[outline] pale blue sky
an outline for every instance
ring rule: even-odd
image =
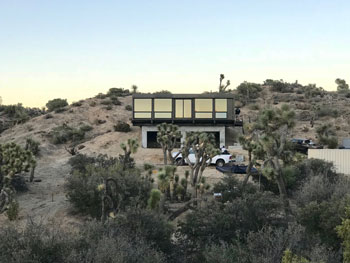
[[[191,93],[217,89],[219,73],[224,73],[235,88],[241,81],[261,82],[268,78],[281,79],[303,83],[315,83],[330,91],[336,88],[334,80],[339,77],[350,81],[350,1],[341,0],[303,0],[285,1],[281,0],[215,1],[115,1],[47,0],[43,1],[27,0],[0,0],[0,94],[6,104],[20,102],[32,106],[43,106],[47,100],[57,97],[67,98],[70,102],[105,92],[112,87],[129,87],[133,84],[138,85],[141,91],[170,90],[175,93]]]

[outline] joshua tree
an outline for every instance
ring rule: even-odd
[[[158,131],[157,134],[157,140],[160,145],[161,145],[163,152],[164,160],[164,164],[167,165],[168,163],[168,158],[170,161],[173,165],[175,161],[177,156],[172,157],[172,152],[174,148],[175,148],[178,141],[179,140],[180,140],[182,136],[177,125],[162,123],[157,126]]]
[[[316,132],[318,137],[318,140],[319,144],[324,145],[325,145],[329,148],[333,149],[337,147],[338,143],[337,137],[336,136],[336,132],[334,128],[331,124],[324,124],[316,128]]]
[[[203,173],[206,167],[211,163],[211,159],[216,155],[219,154],[219,150],[215,146],[215,139],[213,134],[204,133],[196,132],[191,132],[187,134],[184,146],[183,147],[183,157],[185,158],[191,169],[190,177],[190,181],[193,192],[192,193],[193,197],[197,197],[197,189],[198,185],[201,181]],[[190,150],[194,151],[195,158],[195,162],[191,163],[189,159]]]
[[[30,181],[32,181],[34,177],[34,169],[36,165],[36,162],[31,151],[27,150],[23,150],[20,146],[14,143],[9,143],[7,144],[0,145],[0,213],[4,212],[7,208],[8,205],[12,202],[15,191],[11,184],[12,181],[15,175],[25,171],[27,172],[31,169]]]
[[[285,180],[283,176],[281,159],[283,159],[288,151],[287,144],[287,136],[295,124],[295,112],[290,109],[288,105],[284,105],[280,108],[275,109],[271,108],[264,109],[259,115],[255,128],[260,134],[259,141],[264,152],[265,158],[264,166],[272,168],[272,177],[275,179],[279,189],[280,195],[284,205],[287,215],[290,211],[290,207],[287,195]]]
[[[135,85],[132,85],[132,92],[133,94],[137,93],[138,89],[139,88]]]
[[[337,91],[340,92],[348,92],[349,90],[349,86],[344,79],[340,79],[338,77],[335,81],[335,82],[337,85]]]
[[[161,169],[158,175],[158,186],[161,192],[168,196],[172,200],[174,199],[174,195],[176,184],[175,186],[177,180],[176,181],[175,177],[179,177],[175,174],[176,170],[176,166],[172,166],[168,165],[163,168],[165,169]]]
[[[118,211],[120,204],[121,200],[121,196],[117,192],[117,185],[116,181],[112,178],[107,178],[103,180],[103,184],[98,185],[98,190],[100,191],[101,195],[101,203],[102,201],[101,210],[101,221],[104,222],[109,217],[114,217],[115,215]]]
[[[220,74],[220,79],[219,90],[220,94],[221,92],[225,92],[227,87],[230,85],[230,80],[227,80],[226,85],[222,85],[222,81],[223,81],[225,77],[224,74]]]
[[[137,139],[128,139],[126,144],[122,142],[120,146],[124,152],[123,156],[122,154],[119,155],[119,159],[122,165],[124,171],[125,170],[134,166],[134,159],[130,155],[136,153],[139,146]]]
[[[252,168],[256,163],[258,157],[261,157],[262,151],[261,146],[258,141],[257,131],[255,130],[255,126],[252,124],[245,124],[244,131],[245,131],[244,135],[243,135],[239,137],[239,141],[243,148],[244,149],[248,151],[248,165],[246,171],[246,175],[243,181],[242,186],[243,191],[251,175],[251,170]]]

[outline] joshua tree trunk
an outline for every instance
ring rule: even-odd
[[[273,162],[274,167],[277,174],[276,175],[276,180],[279,190],[280,196],[282,200],[286,215],[290,214],[291,212],[290,206],[286,189],[286,187],[282,172],[282,170],[281,166],[277,157],[274,157]]]
[[[251,170],[253,165],[252,158],[252,151],[248,151],[248,165],[246,171],[246,175],[243,182],[242,187],[242,189],[243,191],[248,181],[251,174]]]
[[[164,164],[167,165],[167,152],[166,148],[163,147],[163,152]]]
[[[30,174],[30,182],[33,182],[34,178],[35,168],[35,166],[32,166]]]

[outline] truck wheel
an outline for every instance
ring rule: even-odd
[[[223,167],[225,163],[224,160],[221,159],[216,161],[216,166],[221,167]]]

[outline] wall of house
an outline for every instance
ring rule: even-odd
[[[333,162],[337,172],[343,174],[350,175],[350,150],[344,149],[309,149],[308,152],[308,158],[311,159],[309,158],[321,159],[326,161]]]
[[[196,131],[205,132],[219,132],[220,134],[220,146],[226,145],[226,138],[225,133],[226,131],[225,126],[180,126],[179,129],[181,131],[182,135],[181,144],[184,140],[187,132],[192,132]],[[142,146],[143,148],[147,148],[147,132],[150,131],[157,131],[157,126],[142,126]]]

